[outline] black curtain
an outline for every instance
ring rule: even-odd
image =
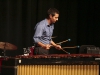
[[[17,50],[7,51],[7,54],[11,56],[13,56],[23,54],[23,48],[25,48],[29,47],[33,45],[33,41],[34,29],[35,24],[45,18],[47,10],[52,7],[59,9],[60,15],[59,19],[57,23],[55,23],[55,28],[53,36],[57,36],[57,37],[53,39],[56,43],[59,42],[63,41],[67,39],[71,39],[71,41],[62,44],[63,47],[68,46],[75,46],[80,45],[80,46],[84,44],[86,45],[90,44],[98,46],[100,46],[100,42],[99,38],[100,38],[99,30],[100,26],[99,19],[99,0],[61,0],[0,0],[0,41],[3,42],[8,42],[17,46],[18,48]],[[78,49],[65,49],[71,53],[78,53]],[[59,53],[63,53],[64,52],[58,51]],[[2,50],[0,50],[0,51],[4,51]]]
[[[100,1],[98,0],[93,1],[95,0],[91,1],[93,0],[84,0],[86,1],[82,0],[82,1],[78,1],[78,7],[79,5],[78,10],[78,43],[81,44],[92,44],[96,46],[99,46],[100,48],[100,43],[99,45],[100,41],[100,38],[99,40],[100,36],[99,31],[100,26],[99,23],[100,25],[99,20],[99,9],[100,11],[99,6]]]

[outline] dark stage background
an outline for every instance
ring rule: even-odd
[[[0,42],[8,42],[17,46],[18,48],[17,50],[9,51],[7,51],[7,55],[9,56],[13,56],[23,54],[23,48],[26,47],[26,48],[32,46],[33,44],[33,38],[32,40],[34,33],[34,27],[37,22],[40,21],[45,18],[46,14],[46,12],[50,7],[54,7],[58,9],[60,13],[59,21],[55,24],[55,27],[53,36],[57,36],[57,37],[53,39],[56,43],[59,42],[63,41],[67,39],[71,39],[71,41],[62,44],[62,47],[69,46],[75,46],[80,45],[78,46],[85,45],[94,45],[98,47],[100,47],[100,28],[99,15],[100,17],[99,8],[100,1],[98,0],[0,0]],[[78,50],[80,49],[67,49],[65,50],[71,53],[78,53]],[[65,52],[55,50],[55,53],[63,53]],[[0,50],[1,53],[4,50]],[[1,54],[2,56],[2,53]]]

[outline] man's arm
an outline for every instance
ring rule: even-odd
[[[39,41],[41,40],[38,38],[41,38],[43,31],[43,29],[44,27],[40,25],[37,25],[35,33],[33,38],[35,43],[44,48],[45,49],[50,49],[50,45],[46,45]]]
[[[50,49],[51,45],[47,44],[44,44],[40,42],[38,42],[38,45],[45,49],[48,49],[46,50]]]
[[[56,49],[61,50],[62,49],[60,45],[58,45],[51,40],[51,43]]]
[[[54,47],[58,44],[55,43],[51,40],[51,43]]]
[[[41,43],[39,38],[41,38],[43,31],[43,26],[39,25],[36,25],[35,32],[35,33],[33,37],[34,42],[40,46],[43,47],[44,45],[45,44]]]
[[[37,42],[38,45],[44,48],[47,48],[44,46],[46,45],[40,42]]]

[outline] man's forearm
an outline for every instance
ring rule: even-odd
[[[43,47],[45,46],[46,45],[40,42],[37,43],[37,44],[42,47]]]
[[[58,45],[52,41],[51,40],[51,44],[54,46]]]
[[[50,45],[48,44],[44,44],[40,42],[36,43],[43,48],[47,50],[50,49]]]

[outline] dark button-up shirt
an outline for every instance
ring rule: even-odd
[[[51,37],[53,33],[54,25],[54,24],[49,25],[47,19],[45,19],[36,24],[35,29],[35,33],[33,37],[35,43],[40,42],[44,44],[50,44],[51,39],[52,41]]]

